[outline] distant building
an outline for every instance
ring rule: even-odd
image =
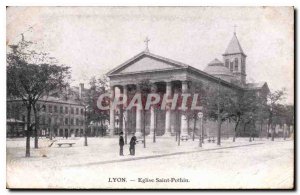
[[[63,137],[68,136],[83,136],[85,128],[85,119],[84,106],[78,102],[73,100],[62,100],[58,98],[51,97],[41,99],[37,103],[37,108],[39,116],[39,129],[38,136],[49,136],[51,131],[53,132],[53,136],[59,136]],[[7,118],[11,121],[17,121],[16,124],[20,124],[21,123],[26,124],[26,108],[21,100],[7,100]],[[10,126],[7,130],[7,136],[10,137],[20,136],[24,136],[23,130],[26,130],[26,126],[27,125],[23,125],[23,129],[21,128],[16,129],[12,122],[8,125]],[[34,123],[33,110],[32,112],[32,120]]]
[[[85,107],[83,99],[89,96],[89,89],[84,88],[84,84],[80,82],[79,87],[72,86],[61,92],[53,92],[50,96],[41,98],[37,103],[37,110],[39,110],[39,129],[38,136],[50,136],[51,130],[53,136],[66,137],[79,137],[84,136],[84,132],[86,127],[85,120]],[[7,137],[21,137],[25,135],[24,131],[27,129],[26,124],[26,108],[21,100],[13,100],[7,99]],[[107,123],[109,122],[105,121],[102,125],[98,122],[92,121],[87,126],[87,136],[97,136],[106,135]],[[32,123],[35,123],[32,109],[32,111]]]

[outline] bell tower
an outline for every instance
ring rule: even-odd
[[[233,36],[223,55],[224,63],[227,68],[232,72],[235,77],[235,80],[240,84],[243,86],[246,84],[246,57],[247,57],[243,51],[241,46],[236,35],[236,32],[234,32]]]

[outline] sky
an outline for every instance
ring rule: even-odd
[[[287,94],[286,103],[294,103],[294,11],[292,7],[7,7],[7,28],[6,45],[12,44],[20,41],[22,32],[27,40],[37,42],[39,50],[47,52],[61,63],[70,66],[72,70],[72,84],[77,85],[81,82],[87,84],[90,77],[95,76],[101,76],[145,49],[144,39],[148,36],[150,40],[149,45],[150,52],[165,57],[181,62],[202,70],[206,67],[209,62],[216,58],[223,60],[222,56],[233,35],[235,24],[236,26],[236,33],[243,50],[247,56],[246,64],[247,82],[267,82],[271,91],[286,88]]]

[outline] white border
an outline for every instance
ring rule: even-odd
[[[1,157],[0,165],[1,169],[0,186],[0,192],[7,195],[9,191],[5,189],[6,183],[6,163],[5,159],[6,153],[5,147],[6,139],[6,135],[5,131],[6,125],[6,114],[6,69],[5,71],[6,59],[5,53],[6,49],[5,45],[6,35],[6,6],[294,6],[299,9],[300,0],[283,0],[279,1],[269,0],[243,0],[245,1],[237,0],[226,1],[222,0],[204,0],[200,1],[192,0],[151,0],[147,1],[135,0],[108,0],[104,1],[84,0],[50,0],[46,1],[36,0],[2,0],[0,3],[0,20],[1,18],[0,27],[0,35],[1,48],[0,52],[1,66],[0,76],[1,80],[0,85],[0,97],[1,101],[0,108],[2,112],[0,116],[1,126],[1,139],[2,147],[0,147]],[[251,193],[259,194],[263,192],[255,192],[255,191]],[[299,56],[299,48],[296,55]],[[299,24],[299,20],[297,20],[297,27]],[[299,141],[299,133],[298,134],[297,138]],[[100,192],[103,193],[111,193],[109,192]],[[41,193],[48,193],[46,192],[38,192]],[[61,192],[57,192],[58,194],[63,193]],[[299,74],[299,67],[298,69],[298,76]],[[122,192],[115,192],[118,193],[124,193]],[[85,193],[84,191],[79,193]],[[158,192],[152,192],[156,194]],[[70,193],[75,193],[71,191]],[[299,91],[299,85],[298,88]]]

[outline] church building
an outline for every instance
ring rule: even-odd
[[[220,86],[222,88],[242,92],[248,90],[252,90],[257,94],[265,95],[270,92],[266,82],[260,83],[247,83],[246,78],[246,60],[247,56],[244,52],[240,44],[235,32],[224,53],[222,60],[214,59],[209,63],[203,71],[186,64],[151,53],[148,48],[148,38],[146,41],[146,50],[140,53],[108,72],[107,75],[110,80],[110,89],[113,96],[116,94],[114,89],[118,88],[120,93],[127,94],[139,93],[141,89],[139,85],[143,80],[147,80],[155,86],[155,91],[171,95],[178,90],[187,93],[193,84],[193,83],[200,82],[206,85],[214,87]],[[145,112],[137,110],[131,110],[127,111],[110,109],[110,123],[109,130],[111,135],[116,134],[116,118],[118,118],[118,126],[120,131],[127,129],[128,133],[134,133],[138,136],[142,135],[144,127],[147,136],[151,136],[155,132],[159,136],[171,136],[178,132],[182,135],[190,135],[193,127],[193,119],[190,119],[181,114],[171,110],[164,110],[156,111],[152,108]],[[205,120],[203,126],[205,136],[216,136],[217,124],[215,121]],[[234,128],[234,124],[229,121],[222,123],[222,137],[228,137],[233,135]],[[198,121],[195,129],[199,129]]]

